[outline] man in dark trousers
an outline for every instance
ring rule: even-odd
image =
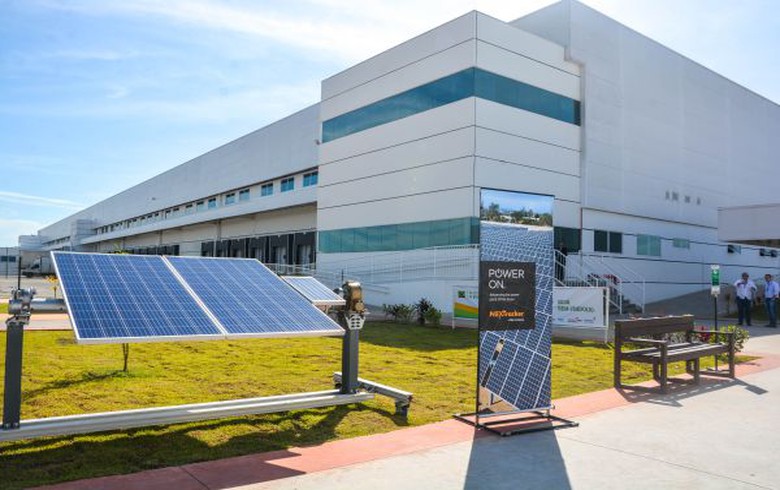
[[[753,299],[756,292],[757,288],[754,282],[750,280],[747,272],[743,272],[740,280],[736,281],[734,284],[736,291],[736,299],[738,310],[738,324],[743,326],[743,321],[746,321],[747,326],[751,326],[751,314]]]

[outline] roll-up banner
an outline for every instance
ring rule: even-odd
[[[545,410],[551,408],[551,346],[552,290],[554,273],[553,252],[553,197],[549,196],[488,189],[481,189],[479,312],[479,357],[476,418],[499,414]]]

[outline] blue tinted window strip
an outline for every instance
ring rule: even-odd
[[[479,219],[472,217],[454,219],[418,222],[324,231],[319,232],[318,243],[319,252],[326,253],[393,251],[407,250],[437,246],[446,246],[474,244],[479,242]]]
[[[470,68],[349,112],[323,122],[322,129],[323,142],[330,141],[439,107],[473,96],[505,105],[521,109],[576,125],[580,125],[580,105],[579,101],[518,81],[476,68]]]

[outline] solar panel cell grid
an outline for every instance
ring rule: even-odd
[[[197,303],[181,286],[174,274],[166,266],[161,257],[143,256],[63,253],[54,253],[54,257],[62,289],[66,299],[77,338],[84,342],[111,339],[138,340],[175,337],[222,337],[221,332]]]
[[[296,292],[280,278],[256,260],[246,259],[168,257],[169,262],[225,329],[229,336],[250,336],[341,335],[344,331],[340,326]]]
[[[316,305],[344,305],[346,300],[328,288],[313,277],[305,276],[282,276],[283,280],[291,286],[310,302]]]

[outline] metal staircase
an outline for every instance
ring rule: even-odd
[[[559,286],[576,287],[606,287],[609,291],[610,313],[622,315],[640,313],[645,309],[645,281],[642,276],[610,256],[601,255],[571,254],[565,256],[556,249],[555,253],[556,273],[555,284]]]

